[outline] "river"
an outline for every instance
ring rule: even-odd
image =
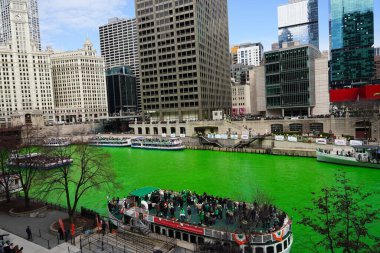
[[[346,172],[349,179],[356,185],[362,187],[363,191],[370,192],[378,191],[380,187],[380,170],[344,166],[317,162],[317,159],[253,154],[187,150],[178,152],[139,150],[127,148],[102,148],[111,155],[109,170],[115,171],[119,188],[110,192],[94,190],[86,195],[80,204],[105,214],[106,206],[106,195],[124,197],[132,190],[145,186],[155,186],[160,188],[177,190],[188,189],[202,193],[205,192],[216,195],[229,197],[238,200],[252,201],[257,188],[264,192],[274,200],[274,204],[289,214],[293,218],[294,244],[292,252],[309,252],[303,247],[306,245],[311,246],[311,240],[315,240],[315,234],[297,223],[298,215],[293,209],[310,205],[311,192],[317,192],[324,186],[331,186],[334,182],[334,174],[341,170]],[[371,201],[374,206],[380,202],[380,196],[378,195]],[[375,224],[371,230],[380,233],[380,224]]]

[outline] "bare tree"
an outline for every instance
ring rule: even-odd
[[[46,197],[50,194],[58,195],[59,197],[64,196],[66,201],[67,211],[71,222],[73,222],[76,210],[79,202],[82,197],[91,190],[97,190],[102,187],[107,186],[112,186],[114,183],[114,173],[106,166],[108,161],[109,155],[100,151],[99,149],[92,147],[87,144],[82,142],[72,146],[55,148],[50,152],[53,156],[58,158],[64,165],[51,171],[47,172],[43,175],[44,184],[41,185],[40,193],[45,197]],[[73,159],[74,163],[70,164],[63,162],[68,159]]]
[[[301,214],[301,219],[299,223],[310,228],[322,236],[321,240],[316,243],[318,247],[323,247],[333,253],[337,251],[350,252],[371,251],[371,249],[380,238],[369,233],[368,226],[380,219],[380,209],[369,204],[371,198],[375,193],[363,193],[360,188],[352,185],[345,173],[340,173],[336,175],[336,182],[335,186],[322,188],[319,195],[313,193],[312,206],[297,211]]]
[[[21,183],[22,189],[24,194],[25,208],[29,208],[30,204],[30,192],[33,183],[38,173],[40,167],[44,165],[44,161],[40,159],[41,155],[41,141],[43,138],[38,127],[28,126],[28,125],[23,128],[22,133],[22,140],[20,144],[16,153],[10,161],[11,161],[12,172],[18,175]]]
[[[0,185],[4,190],[7,202],[11,202],[11,184],[14,180],[14,175],[11,170],[11,168],[8,163],[8,160],[12,151],[17,148],[20,143],[20,138],[21,138],[20,134],[21,128],[2,128],[0,131]]]

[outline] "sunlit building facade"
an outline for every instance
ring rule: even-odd
[[[39,23],[38,4],[37,0],[26,0],[27,6],[29,28],[30,38],[38,45],[38,49],[41,50],[40,31]],[[5,43],[10,40],[12,35],[11,26],[10,4],[10,0],[0,0],[0,44]]]
[[[289,42],[298,41],[304,45],[310,44],[319,49],[319,38],[318,15],[318,0],[289,0],[289,3],[278,7],[278,34],[279,46],[281,49],[284,42]]]
[[[135,5],[139,46],[140,73],[141,79],[142,105],[143,110],[153,120],[171,121],[212,119],[213,111],[222,111],[227,115],[231,109],[231,90],[229,72],[230,59],[229,42],[227,0],[212,1],[208,0],[164,1],[136,0]]]

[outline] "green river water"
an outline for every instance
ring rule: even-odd
[[[259,189],[265,192],[274,199],[274,204],[289,214],[294,220],[293,230],[295,239],[292,252],[308,252],[304,246],[311,246],[311,241],[315,239],[315,235],[302,226],[297,224],[298,215],[293,209],[310,205],[311,192],[317,192],[324,186],[331,186],[334,182],[334,174],[340,170],[347,172],[348,178],[356,185],[362,187],[364,191],[371,192],[380,190],[380,170],[344,166],[317,162],[316,159],[253,154],[187,150],[178,152],[139,150],[127,148],[101,148],[111,154],[109,169],[115,171],[117,182],[121,184],[119,189],[115,189],[111,192],[94,190],[86,195],[81,201],[81,205],[105,214],[106,208],[106,195],[124,197],[132,190],[145,186],[155,186],[160,188],[177,190],[188,189],[199,192],[229,197],[236,200],[252,201],[254,193]],[[380,224],[374,224],[372,231],[380,234]],[[380,202],[380,196],[378,195],[371,201],[374,206]]]

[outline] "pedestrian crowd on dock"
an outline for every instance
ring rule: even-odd
[[[280,229],[283,225],[286,218],[286,214],[270,204],[259,204],[256,202],[250,203],[233,201],[227,198],[223,198],[207,194],[207,193],[200,194],[186,190],[179,192],[158,190],[146,196],[142,200],[147,201],[149,211],[159,217],[163,217],[169,219],[194,224],[193,218],[196,214],[199,218],[199,223],[196,225],[205,226],[213,226],[219,221],[224,221],[226,225],[234,225],[243,230],[249,230],[258,232],[272,232]],[[133,206],[130,200],[125,198],[121,200],[118,198],[108,202],[108,207],[110,211],[120,210],[123,208],[127,209]],[[179,210],[179,217],[175,214]]]

